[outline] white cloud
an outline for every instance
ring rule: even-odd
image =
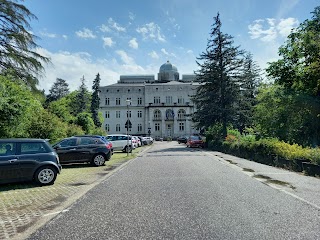
[[[159,58],[158,54],[154,51],[151,52],[147,54],[149,55],[149,56],[154,59],[159,59]]]
[[[127,54],[124,50],[117,50],[116,52],[120,57],[122,61],[126,64],[135,64],[134,61],[134,59]]]
[[[129,46],[134,49],[138,49],[138,45],[139,46],[136,38],[134,38],[129,41]]]
[[[81,52],[74,53],[66,52],[58,52],[54,53],[42,48],[37,50],[38,53],[51,59],[52,64],[44,65],[45,69],[45,76],[39,80],[39,89],[44,89],[48,95],[50,89],[57,78],[61,78],[66,80],[69,85],[69,89],[72,91],[78,89],[81,83],[80,78],[84,75],[88,89],[91,89],[92,82],[98,72],[101,76],[101,86],[107,85],[115,83],[118,78],[119,80],[119,73],[118,73],[119,66],[114,66],[108,67],[113,64],[105,60],[99,60],[93,61],[91,55],[87,53]]]
[[[142,35],[144,40],[150,39],[155,41],[166,42],[165,37],[162,33],[161,35],[161,29],[158,25],[153,22],[146,24],[143,26],[136,29],[136,31]]]
[[[274,41],[279,37],[287,37],[291,30],[293,28],[298,26],[298,20],[294,18],[289,18],[277,20],[272,18],[268,18],[264,20],[262,19],[255,20],[252,24],[248,25],[249,32],[251,39],[259,39],[264,42],[270,42]]]
[[[165,50],[167,49],[162,48],[161,51],[164,55],[169,56],[176,58],[178,57],[173,53],[170,53]]]
[[[116,43],[111,39],[113,38],[108,37],[104,37],[102,38],[103,42],[103,46],[105,47],[106,46],[111,47]]]
[[[136,16],[134,16],[136,15],[131,12],[129,12],[129,18],[132,22],[134,20]]]
[[[40,35],[44,37],[52,38],[56,38],[57,36],[57,34],[45,32],[40,32]]]
[[[119,32],[124,32],[127,30],[123,27],[122,27],[116,22],[111,18],[109,18],[108,21],[109,27],[113,28],[114,29]]]
[[[161,50],[162,54],[163,52],[165,55],[169,55],[169,54],[163,47]]]
[[[83,28],[83,30],[80,30],[76,32],[76,35],[81,38],[87,39],[91,38],[92,39],[96,38],[96,37],[91,30],[87,28]]]
[[[66,35],[62,35],[62,36],[66,41],[68,38],[68,36]]]
[[[103,24],[103,25],[100,26],[100,30],[103,32],[111,32],[111,30],[108,26]]]
[[[189,54],[193,54],[193,51],[191,50],[187,50],[188,55]]]
[[[277,31],[278,30],[280,35],[284,37],[287,37],[290,33],[292,29],[297,27],[299,25],[299,21],[297,19],[293,18],[288,18],[286,19],[281,19],[277,27]]]

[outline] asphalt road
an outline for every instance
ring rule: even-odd
[[[184,145],[180,145],[175,142],[161,142],[155,144],[149,151],[125,165],[94,188],[63,212],[59,214],[30,237],[30,239],[69,239],[184,239],[320,239],[320,209],[315,205],[310,204],[272,187],[234,168],[233,164],[227,164],[218,157],[197,149],[187,149]]]

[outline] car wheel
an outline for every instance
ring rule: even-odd
[[[50,166],[43,166],[38,169],[35,174],[34,179],[36,182],[38,184],[42,186],[50,185],[54,184],[54,182],[56,179],[57,175],[57,171],[54,167]]]
[[[126,146],[124,150],[125,154],[126,152],[130,152],[131,153],[132,152],[132,148],[127,146]]]
[[[91,163],[92,163],[93,166],[100,166],[104,165],[105,161],[106,161],[105,156],[101,154],[98,154],[94,156]]]

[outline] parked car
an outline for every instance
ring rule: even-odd
[[[141,140],[144,145],[148,145],[153,144],[154,141],[152,137],[142,137],[142,140]]]
[[[112,155],[113,155],[113,146],[111,142],[107,140],[105,136],[97,135],[79,135],[77,136],[73,136],[76,137],[85,137],[98,138],[102,140],[108,145],[109,145]]]
[[[55,144],[53,146],[59,156],[60,162],[61,164],[70,163],[90,163],[94,166],[100,166],[104,165],[105,161],[109,161],[112,155],[111,145],[100,138],[96,137],[82,136],[77,136],[75,137],[66,138]]]
[[[182,143],[187,143],[188,137],[189,136],[181,136],[177,138],[177,140],[179,144]]]
[[[130,152],[136,147],[133,145],[132,138],[130,135],[119,134],[111,134],[106,136],[106,139],[112,143],[113,149],[115,151]]]
[[[0,184],[7,183],[27,181],[34,181],[40,185],[49,185],[54,184],[58,173],[61,171],[61,166],[59,162],[59,158],[48,142],[42,139],[30,139],[26,138],[24,139],[0,139]]]
[[[141,145],[141,141],[140,138],[136,136],[132,136],[132,137],[136,142],[136,147],[141,147],[142,143]]]
[[[204,146],[204,142],[201,137],[202,136],[193,135],[189,137],[187,141],[187,147],[199,147],[203,148]]]

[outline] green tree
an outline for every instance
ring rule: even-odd
[[[243,62],[242,58],[243,52],[237,47],[233,46],[233,37],[221,31],[221,23],[219,13],[214,18],[214,23],[207,44],[206,51],[202,52],[197,59],[197,63],[200,69],[194,73],[196,73],[197,79],[200,83],[195,95],[191,98],[196,103],[197,110],[194,114],[193,119],[200,128],[206,128],[214,124],[222,123],[223,134],[224,138],[227,134],[227,125],[234,122],[236,117],[236,111],[235,106],[239,93],[239,79],[241,75],[241,69]]]
[[[287,40],[285,45],[279,48],[280,60],[271,63],[267,69],[268,76],[274,79],[275,83],[279,84],[292,91],[296,92],[300,96],[298,106],[302,106],[307,109],[299,109],[300,112],[308,111],[309,121],[309,126],[305,126],[312,137],[312,141],[309,143],[315,146],[319,144],[320,138],[320,85],[320,6],[317,6],[312,13],[312,18],[306,20],[300,24],[298,28],[292,31]]]
[[[65,79],[57,78],[53,85],[49,91],[49,93],[47,97],[47,102],[50,102],[55,101],[61,98],[67,96],[65,95],[69,94],[69,86]]]
[[[75,120],[75,124],[76,124],[82,127],[83,131],[87,134],[89,134],[93,132],[95,128],[95,127],[94,123],[91,117],[91,114],[87,112],[83,112],[78,114]]]
[[[24,83],[18,81],[14,82],[4,76],[0,76],[0,137],[28,137],[26,130],[32,116],[37,114],[42,108],[41,102],[28,90]]]
[[[74,100],[76,100],[71,104],[73,104],[74,110],[75,115],[78,115],[80,113],[85,112],[88,108],[89,103],[90,105],[90,99],[89,95],[90,95],[85,84],[85,80],[84,75],[81,79],[81,84],[77,93]]]
[[[242,75],[240,79],[240,92],[238,104],[238,115],[234,124],[235,127],[242,133],[245,128],[252,127],[253,121],[253,110],[256,103],[256,97],[259,85],[261,84],[262,80],[260,73],[261,70],[253,59],[252,54],[248,53],[245,56],[243,66],[243,71]]]
[[[98,115],[99,109],[100,100],[99,95],[100,80],[100,75],[99,72],[96,76],[96,77],[93,82],[92,91],[93,89],[91,103],[91,108],[92,118],[96,127],[100,128],[102,124],[99,118],[99,113]]]
[[[34,88],[38,84],[38,80],[32,76],[37,76],[43,69],[42,63],[49,63],[49,58],[42,56],[34,50],[38,47],[35,41],[36,37],[31,33],[29,21],[37,17],[29,11],[25,6],[14,1],[4,0],[0,0],[0,43],[1,47],[0,56],[0,68],[1,74],[9,74],[14,76],[19,79],[23,79],[29,87]]]

